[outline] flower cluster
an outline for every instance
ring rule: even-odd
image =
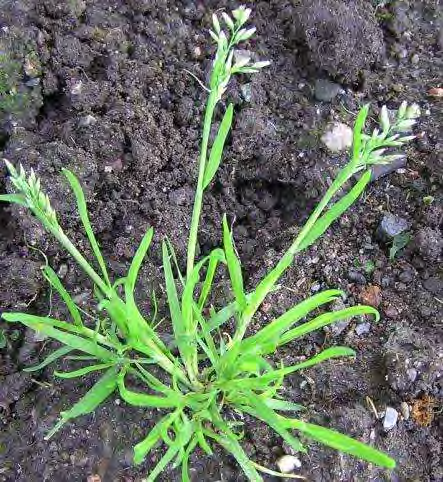
[[[215,13],[212,18],[214,30],[208,30],[211,36],[217,44],[217,50],[214,62],[214,67],[211,79],[211,90],[215,89],[217,93],[217,99],[220,99],[226,89],[232,75],[246,73],[256,73],[262,68],[269,65],[270,61],[251,62],[251,56],[241,51],[235,50],[235,46],[249,39],[254,35],[256,28],[245,28],[245,25],[249,18],[252,10],[241,5],[240,7],[232,11],[232,17],[225,12],[222,13],[222,18],[228,29],[228,34],[222,28],[219,19]]]

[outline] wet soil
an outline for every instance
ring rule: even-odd
[[[328,287],[339,287],[348,293],[344,306],[364,301],[380,308],[382,321],[356,320],[325,332],[319,332],[277,353],[286,364],[303,355],[312,355],[325,345],[345,344],[358,349],[356,362],[331,362],[291,378],[286,387],[288,397],[306,404],[311,420],[338,429],[387,451],[399,462],[392,474],[312,443],[299,471],[311,481],[443,481],[441,464],[442,280],[442,99],[429,93],[441,79],[443,37],[437,1],[272,0],[254,3],[254,18],[259,34],[248,46],[258,59],[272,59],[272,66],[254,77],[234,80],[226,96],[235,106],[235,120],[224,162],[205,200],[199,248],[201,254],[220,244],[221,215],[226,212],[235,223],[234,234],[250,286],[254,286],[277,260],[346,157],[328,152],[320,139],[331,120],[352,124],[360,106],[371,101],[374,117],[383,104],[395,109],[402,100],[419,103],[423,114],[418,126],[418,137],[407,150],[407,165],[373,181],[364,198],[330,229],[324,238],[296,261],[282,282],[282,289],[265,303],[252,330],[309,294]],[[206,33],[213,10],[233,7],[237,2],[218,1],[120,0],[0,0],[0,46],[22,65],[17,89],[27,97],[26,107],[11,113],[0,110],[0,145],[3,157],[37,171],[69,235],[88,253],[71,194],[61,176],[61,167],[72,169],[85,187],[93,225],[115,277],[123,275],[147,226],[154,226],[157,240],[141,275],[139,293],[142,309],[149,308],[148,292],[161,281],[160,240],[168,235],[183,260],[196,176],[201,121],[206,94],[190,73],[206,82],[213,51]],[[20,369],[41,359],[51,346],[20,326],[2,326],[8,343],[0,352],[0,481],[96,481],[140,481],[162,454],[158,449],[141,467],[132,467],[131,449],[161,414],[127,407],[122,400],[112,400],[94,414],[74,421],[48,443],[42,438],[62,410],[72,405],[93,381],[60,382],[47,371],[30,376]],[[0,206],[0,311],[21,310],[63,317],[64,307],[42,282],[41,271],[45,255],[84,308],[92,297],[91,286],[64,253],[21,208]],[[249,456],[270,467],[287,449],[280,439],[263,426],[247,420],[244,444]],[[197,452],[192,458],[193,480],[244,481],[234,460],[217,450],[212,458]],[[386,212],[406,219],[412,240],[393,260],[389,258],[389,243],[380,241],[376,231]],[[315,100],[316,80],[327,79],[341,85],[331,102]],[[395,427],[386,433],[380,417],[389,405],[401,414]],[[10,190],[4,168],[0,166],[0,192]],[[179,474],[171,469],[160,480],[180,480]]]

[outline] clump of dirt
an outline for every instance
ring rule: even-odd
[[[316,70],[323,71],[332,77],[350,83],[357,82],[363,70],[369,70],[373,64],[381,59],[384,51],[383,33],[377,22],[374,10],[368,1],[354,0],[345,1],[339,0],[303,0],[296,3],[294,21],[294,41],[300,43],[308,60],[312,63]]]

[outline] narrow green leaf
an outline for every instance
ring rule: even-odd
[[[266,297],[274,288],[277,282],[288,267],[293,263],[294,255],[287,251],[277,264],[260,282],[255,289],[250,295],[247,305],[242,316],[248,324]]]
[[[263,482],[263,479],[257,471],[253,463],[249,458],[231,430],[225,424],[220,429],[220,435],[207,428],[202,429],[205,435],[213,439],[229,453],[233,456],[245,474],[251,482]]]
[[[313,244],[318,238],[322,236],[332,223],[338,218],[354,203],[364,190],[371,178],[371,171],[367,170],[349,192],[327,210],[326,213],[317,220],[312,228],[309,232],[303,239],[299,246],[298,250],[301,251]]]
[[[23,371],[28,372],[34,372],[39,370],[45,367],[60,358],[64,356],[73,351],[73,348],[72,348],[68,346],[64,346],[56,350],[46,357],[44,361],[37,365],[23,369]]]
[[[221,387],[225,390],[253,390],[266,390],[269,384],[277,381],[281,381],[283,377],[299,370],[310,367],[332,358],[344,356],[355,356],[355,351],[347,347],[333,347],[324,350],[318,354],[303,362],[295,365],[274,370],[260,376],[234,379],[224,383]]]
[[[307,315],[315,309],[334,300],[344,293],[339,290],[328,290],[317,294],[301,302],[279,317],[275,319],[259,331],[254,335],[243,340],[241,349],[242,353],[252,352],[264,354],[270,351],[263,352],[262,349],[265,346],[273,343],[278,344],[279,338],[281,334],[288,330],[292,325]]]
[[[125,284],[128,284],[132,290],[135,288],[136,282],[140,268],[152,241],[153,235],[154,233],[153,228],[149,228],[145,234],[133,258],[127,275],[125,280]]]
[[[369,104],[366,104],[359,112],[356,121],[354,125],[353,140],[353,150],[352,161],[357,162],[359,161],[359,156],[361,148],[362,140],[362,134],[363,130],[369,110]]]
[[[118,368],[114,366],[107,371],[93,386],[72,408],[67,411],[61,412],[61,418],[52,430],[46,435],[45,439],[48,440],[68,421],[83,415],[91,413],[113,393],[117,387],[117,372]]]
[[[80,369],[68,372],[64,372],[54,371],[54,375],[60,378],[67,379],[77,378],[85,375],[95,371],[99,371],[110,367],[116,364],[114,363],[107,363],[105,364],[100,364],[84,367]]]
[[[214,312],[208,321],[208,329],[210,332],[219,328],[235,315],[239,309],[236,301],[230,303],[223,308],[217,312]]]
[[[176,341],[178,348],[183,359],[186,360],[189,353],[189,347],[186,338],[186,334],[176,286],[169,257],[168,249],[166,244],[164,241],[162,245],[163,257],[163,266],[165,277],[166,290],[170,314]]]
[[[211,149],[210,156],[205,171],[203,182],[203,189],[206,189],[215,175],[219,167],[221,160],[226,139],[229,133],[232,124],[233,116],[233,104],[231,103],[228,107],[221,123],[215,140]]]
[[[61,282],[54,270],[49,266],[45,266],[43,269],[43,274],[47,280],[55,290],[59,293],[67,307],[70,313],[72,318],[75,325],[79,326],[83,326],[83,325],[80,313],[77,307],[72,298]]]
[[[62,331],[53,326],[61,326],[65,328],[70,328],[70,331],[75,331],[85,334],[94,332],[85,328],[80,328],[54,319],[22,313],[3,313],[2,318],[9,322],[19,322],[31,328],[36,331],[43,333],[74,349],[93,355],[102,360],[110,360],[115,359],[114,353],[92,341],[86,338]]]
[[[196,437],[194,437],[191,441],[186,450],[182,460],[182,482],[191,482],[191,480],[189,474],[189,457],[194,450],[198,443],[198,441]]]
[[[165,240],[169,251],[172,257],[173,262],[180,282],[183,287],[185,283],[184,281],[184,277],[181,272],[176,253],[173,245],[170,241],[168,237],[167,239],[167,236]]]
[[[295,403],[283,400],[272,398],[267,398],[263,397],[262,401],[264,402],[267,407],[277,411],[302,411],[307,409],[302,405]]]
[[[132,340],[144,339],[144,333],[158,345],[162,350],[166,351],[166,347],[149,324],[140,313],[135,301],[134,292],[139,270],[148,250],[152,240],[154,232],[151,227],[145,234],[134,256],[129,270],[124,282],[126,305],[126,323]]]
[[[301,432],[306,436],[321,443],[340,451],[346,453],[375,464],[390,469],[394,469],[396,465],[396,461],[384,453],[377,450],[369,446],[333,430],[320,426],[308,423],[295,419],[284,419],[287,428],[295,429]]]
[[[199,309],[202,310],[204,306],[211,289],[215,273],[219,262],[226,263],[226,259],[223,250],[219,249],[215,249],[210,253],[209,258],[209,262],[207,271],[206,276],[204,281],[199,299],[198,304]]]
[[[240,313],[243,311],[246,306],[246,297],[244,292],[241,265],[239,260],[236,255],[232,240],[232,236],[228,226],[226,215],[223,216],[223,237],[224,249],[233,291],[237,302]]]
[[[285,426],[281,421],[279,416],[257,396],[251,393],[249,394],[244,394],[252,410],[244,409],[250,414],[266,423],[268,425],[282,437],[284,441],[288,443],[296,452],[306,452],[306,450],[298,439],[291,434],[285,427]]]
[[[135,465],[141,464],[144,460],[146,456],[155,445],[159,442],[161,438],[161,434],[163,427],[166,429],[173,423],[174,417],[178,416],[178,412],[174,412],[162,418],[153,428],[149,433],[147,437],[137,444],[134,448],[134,455],[133,459]]]
[[[123,399],[129,404],[135,406],[144,407],[167,408],[177,408],[182,403],[182,397],[177,395],[176,398],[155,396],[131,391],[126,388],[124,381],[125,373],[121,372],[118,378],[118,382],[119,392]]]
[[[20,205],[24,207],[28,207],[27,201],[25,196],[21,194],[0,194],[0,202],[6,202]]]
[[[89,218],[85,197],[81,186],[76,176],[72,172],[67,169],[61,169],[67,179],[73,191],[75,196],[80,217],[91,246],[98,263],[107,286],[111,288],[111,285],[107,271],[106,265],[93,231]]]
[[[323,314],[310,321],[288,331],[282,335],[279,341],[279,345],[282,345],[294,340],[306,334],[331,324],[337,321],[349,318],[355,316],[370,314],[374,315],[377,322],[379,319],[379,314],[377,310],[370,306],[358,305],[348,308]]]
[[[286,375],[302,369],[308,368],[316,365],[329,359],[334,358],[346,356],[355,356],[356,352],[350,348],[346,347],[336,346],[324,350],[318,354],[301,363],[279,370],[282,374]]]

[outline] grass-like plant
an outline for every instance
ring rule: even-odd
[[[292,307],[254,333],[248,333],[248,327],[268,294],[278,288],[278,282],[298,253],[312,245],[342,213],[354,203],[370,181],[372,164],[390,163],[397,154],[385,155],[385,148],[401,146],[414,137],[401,134],[413,126],[419,108],[403,103],[391,122],[386,107],[381,109],[380,126],[370,136],[363,133],[369,106],[362,107],[355,124],[353,146],[349,162],[342,168],[297,236],[274,268],[249,292],[245,291],[242,268],[227,219],[223,218],[223,246],[196,261],[195,254],[203,197],[218,169],[233,117],[233,104],[227,107],[214,141],[210,147],[209,137],[215,111],[232,75],[257,72],[269,62],[252,63],[249,57],[236,55],[235,47],[255,34],[255,29],[244,27],[252,11],[242,6],[232,12],[232,16],[222,13],[228,34],[221,27],[218,19],[214,14],[212,35],[217,47],[210,80],[210,92],[205,113],[198,179],[188,245],[186,273],[181,273],[172,246],[165,240],[162,246],[167,305],[178,354],[165,344],[155,331],[152,317],[147,319],[141,314],[135,302],[134,291],[139,270],[153,238],[152,228],[147,231],[133,259],[126,277],[112,282],[90,223],[84,195],[76,176],[68,170],[63,171],[75,195],[79,213],[98,267],[94,268],[68,238],[59,223],[56,213],[33,171],[28,175],[5,160],[16,193],[0,195],[0,200],[18,204],[27,208],[71,255],[92,281],[98,302],[98,310],[93,322],[84,316],[51,267],[44,267],[44,276],[65,302],[71,317],[70,321],[21,313],[3,313],[1,317],[8,322],[19,322],[63,344],[40,364],[27,370],[38,370],[61,358],[85,363],[82,367],[68,372],[54,371],[54,375],[63,378],[82,377],[93,372],[100,372],[100,378],[76,404],[64,413],[46,438],[51,438],[68,420],[92,412],[115,391],[130,405],[164,409],[165,413],[146,436],[134,449],[134,462],[141,463],[157,443],[165,444],[165,453],[147,478],[154,481],[170,462],[182,468],[182,481],[189,481],[188,462],[190,455],[198,446],[209,455],[213,444],[218,443],[234,456],[250,481],[262,481],[260,472],[283,475],[259,465],[248,457],[241,446],[242,431],[241,414],[247,414],[268,425],[297,452],[305,452],[304,439],[311,439],[383,467],[392,468],[396,465],[390,457],[365,444],[329,429],[286,414],[300,412],[303,408],[295,400],[284,400],[281,391],[286,376],[336,357],[353,357],[356,353],[348,347],[333,346],[293,366],[273,362],[278,348],[339,320],[359,315],[379,317],[378,311],[369,306],[355,306],[337,311],[320,313],[322,308],[341,296],[342,291],[331,289],[317,294]],[[234,298],[221,307],[208,306],[217,269],[227,266]],[[220,333],[220,327],[234,319],[235,329],[229,336]],[[129,379],[137,379],[145,387],[142,392],[128,386]],[[354,184],[344,194],[342,189],[350,183]],[[294,429],[302,436],[303,441],[293,434]]]

